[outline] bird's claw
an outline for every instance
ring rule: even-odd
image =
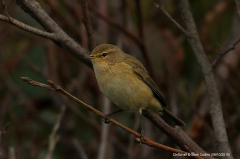
[[[105,114],[105,117],[103,118],[103,122],[107,124],[111,122],[110,121],[111,115],[109,114]]]

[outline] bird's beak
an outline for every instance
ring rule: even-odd
[[[90,55],[89,57],[90,59],[94,59],[96,57],[94,55]]]

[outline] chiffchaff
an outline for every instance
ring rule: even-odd
[[[163,117],[163,119],[169,119],[176,125],[181,126],[185,126],[185,123],[179,119],[166,109],[166,104],[164,99],[159,88],[148,74],[146,70],[139,60],[132,56],[125,53],[115,45],[107,44],[101,44],[95,48],[92,52],[90,56],[93,66],[98,84],[103,94],[111,101],[118,106],[124,110],[128,110],[139,111],[141,116],[143,108],[151,111]],[[142,133],[143,131],[143,125],[142,127]]]

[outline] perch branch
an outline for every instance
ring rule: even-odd
[[[62,94],[68,97],[73,100],[79,104],[83,106],[87,109],[93,112],[102,118],[106,117],[105,116],[105,114],[97,110],[91,106],[83,102],[69,93],[67,92],[59,86],[54,83],[54,82],[50,80],[46,81],[49,83],[47,84],[45,84],[37,82],[27,77],[21,77],[21,79],[25,82],[34,86],[37,86],[45,88],[49,90],[57,92]],[[142,144],[145,144],[151,147],[154,147],[176,153],[186,154],[188,152],[186,152],[169,147],[155,142],[145,137],[144,137],[143,141],[141,141]],[[118,126],[124,129],[135,136],[137,138],[135,138],[137,142],[140,142],[140,139],[139,140],[140,134],[111,118],[109,118],[109,121]],[[196,158],[200,158],[202,157],[197,156]]]

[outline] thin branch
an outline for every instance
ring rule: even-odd
[[[48,152],[45,159],[51,159],[52,157],[53,152],[55,148],[56,143],[57,143],[60,138],[60,137],[58,134],[57,136],[57,132],[60,126],[60,124],[66,109],[66,106],[63,105],[61,108],[60,114],[58,116],[57,120],[52,129],[52,131],[49,138],[49,145]]]
[[[164,15],[178,27],[186,36],[187,34],[188,33],[186,29],[185,29],[174,19],[173,18],[164,8],[164,7],[159,1],[158,5],[157,3],[154,3],[155,7],[159,9]]]
[[[36,28],[32,27],[17,20],[9,16],[5,16],[1,14],[0,15],[0,20],[7,22],[17,27],[26,31],[42,37],[44,37],[51,40],[56,41],[58,40],[58,38],[54,33],[50,33]]]
[[[226,49],[226,50],[221,53],[219,53],[216,59],[213,63],[212,65],[212,69],[214,69],[217,65],[227,53],[228,53],[232,50],[234,50],[236,45],[240,42],[240,37],[238,40],[231,45],[230,46],[230,47]]]
[[[94,36],[92,27],[89,14],[87,1],[86,0],[82,0],[82,4],[83,14],[84,17],[83,22],[87,31],[88,36],[89,40],[90,51],[91,50],[93,50],[96,46],[96,44]]]
[[[72,95],[64,90],[59,86],[54,83],[54,82],[50,80],[46,81],[48,82],[48,85],[34,81],[31,79],[27,77],[21,77],[21,79],[25,82],[34,86],[37,86],[45,88],[49,90],[57,92],[62,94],[68,97],[73,100],[79,104],[83,106],[87,109],[93,112],[102,118],[105,118],[105,114],[99,111],[92,107],[93,106],[88,105]],[[144,137],[143,141],[140,141],[139,136],[140,138],[140,134],[136,132],[122,124],[111,118],[109,118],[109,121],[125,130],[134,135],[135,135],[136,138],[134,139],[138,142],[140,142],[149,146],[154,147],[172,152],[177,153],[185,154],[186,152],[169,147],[155,142],[145,137]]]
[[[183,19],[187,27],[188,33],[188,34],[187,38],[191,47],[202,70],[203,75],[205,82],[209,100],[210,106],[210,112],[212,119],[212,123],[214,128],[216,140],[216,144],[218,152],[221,153],[227,153],[231,154],[231,150],[230,147],[227,134],[226,131],[223,117],[221,101],[220,97],[214,77],[214,75],[212,71],[212,67],[206,55],[198,35],[196,25],[195,25],[192,13],[190,9],[190,5],[188,0],[180,0],[179,2],[180,10],[182,14]],[[233,158],[232,155],[231,156],[227,158]],[[221,158],[225,158],[227,157],[223,157]]]

